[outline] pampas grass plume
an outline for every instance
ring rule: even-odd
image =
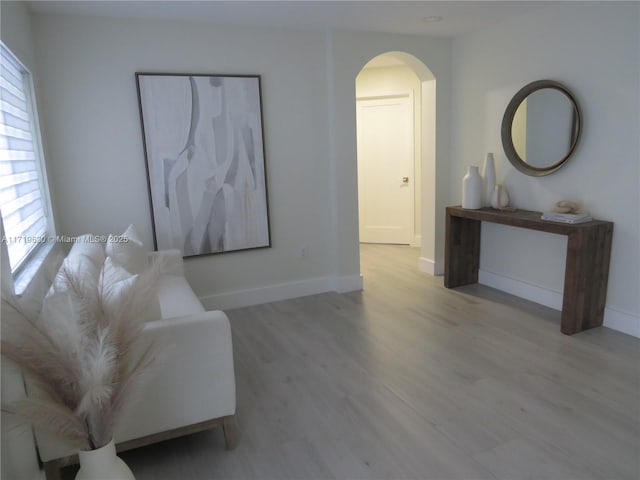
[[[137,346],[144,323],[144,313],[156,292],[157,278],[169,268],[162,257],[156,257],[147,270],[136,277],[115,308],[105,308],[104,270],[98,277],[98,283],[88,278],[85,270],[71,267],[65,260],[57,275],[57,282],[65,288],[50,292],[40,313],[14,296],[2,293],[2,356],[16,364],[29,379],[29,397],[3,406],[3,410],[19,416],[37,428],[56,434],[74,448],[84,450],[100,448],[110,442],[119,415],[139,377],[153,362],[155,351],[152,345],[140,354]]]

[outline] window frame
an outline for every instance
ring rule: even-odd
[[[31,71],[5,42],[0,40],[0,45],[20,68],[24,87],[32,138],[31,142],[34,154],[34,161],[38,176],[37,180],[41,196],[43,215],[45,222],[45,235],[47,241],[36,243],[15,267],[10,265],[6,271],[10,271],[15,285],[16,293],[25,289],[45,259],[55,242],[55,226],[45,158],[36,95],[34,78]],[[6,232],[6,226],[3,230],[6,237],[12,236],[10,232]]]

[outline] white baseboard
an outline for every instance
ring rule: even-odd
[[[334,282],[334,290],[339,293],[345,293],[355,291],[359,291],[363,289],[363,277],[361,274],[348,276],[335,277]]]
[[[542,287],[499,275],[487,271],[479,270],[479,283],[486,285],[511,294],[557,310],[562,310],[563,293],[547,289]],[[604,319],[603,325],[614,330],[636,337],[640,338],[640,316],[625,312],[609,307],[605,307]]]
[[[634,315],[630,313],[621,311],[610,307],[606,307],[605,310],[603,325],[607,327],[627,334],[636,337],[640,338],[640,316]]]
[[[559,292],[528,283],[524,282],[483,270],[479,270],[478,283],[485,285],[534,302],[558,310],[562,309],[563,294]]]
[[[225,310],[272,302],[333,291],[340,293],[346,293],[352,291],[358,291],[363,289],[363,275],[352,275],[337,277],[321,277],[286,283],[211,295],[199,298],[207,310]],[[511,294],[557,310],[561,310],[563,297],[562,293],[486,271],[479,270],[479,283],[486,285]],[[607,327],[635,337],[640,338],[640,316],[618,310],[610,307],[606,307],[603,325]],[[434,275],[441,275],[444,269],[441,262],[435,262],[424,257],[420,257],[418,266],[421,271]]]
[[[418,261],[418,267],[420,271],[430,274],[435,276],[444,274],[444,263],[441,261],[436,261],[429,259],[425,257],[420,257]]]
[[[321,277],[292,282],[234,291],[200,297],[202,303],[206,310],[225,310],[267,303],[333,291],[344,293],[351,291],[361,290],[363,284],[361,274],[343,277]]]

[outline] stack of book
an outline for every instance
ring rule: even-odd
[[[542,220],[545,220],[557,222],[572,224],[588,222],[594,220],[591,216],[585,213],[568,213],[548,212],[544,212],[541,217]]]

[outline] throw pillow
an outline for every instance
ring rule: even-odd
[[[126,299],[138,278],[138,274],[131,274],[124,268],[115,263],[111,257],[106,257],[103,267],[99,285],[103,308],[108,317],[117,316],[119,310]]]
[[[117,316],[122,304],[132,292],[131,291],[139,277],[139,274],[131,274],[125,269],[117,264],[111,257],[107,257],[103,267],[100,286],[101,290],[101,296],[104,310],[107,316]],[[155,287],[154,289],[154,295],[148,302],[142,316],[144,322],[161,319],[161,310]]]
[[[130,274],[139,274],[143,272],[148,265],[147,258],[147,253],[138,233],[133,224],[131,224],[122,235],[116,236],[109,236],[106,246],[106,254],[110,257],[118,264],[127,270]]]
[[[84,255],[88,257],[100,267],[101,267],[104,262],[106,253],[105,252],[105,245],[97,240],[95,236],[90,234],[85,234],[77,237],[76,238],[68,255],[68,257],[73,257],[79,255]]]
[[[91,258],[84,254],[77,254],[72,256],[67,256],[62,263],[43,301],[41,316],[45,321],[55,323],[59,326],[55,330],[64,337],[68,332],[67,328],[75,328],[77,319],[68,318],[72,304],[76,305],[87,302],[98,302],[98,286],[102,265],[97,263]]]
[[[82,254],[78,254],[73,256],[69,255],[64,260],[53,281],[50,291],[61,292],[65,292],[71,289],[77,294],[84,297],[89,297],[91,293],[96,291],[102,265],[89,256]]]

